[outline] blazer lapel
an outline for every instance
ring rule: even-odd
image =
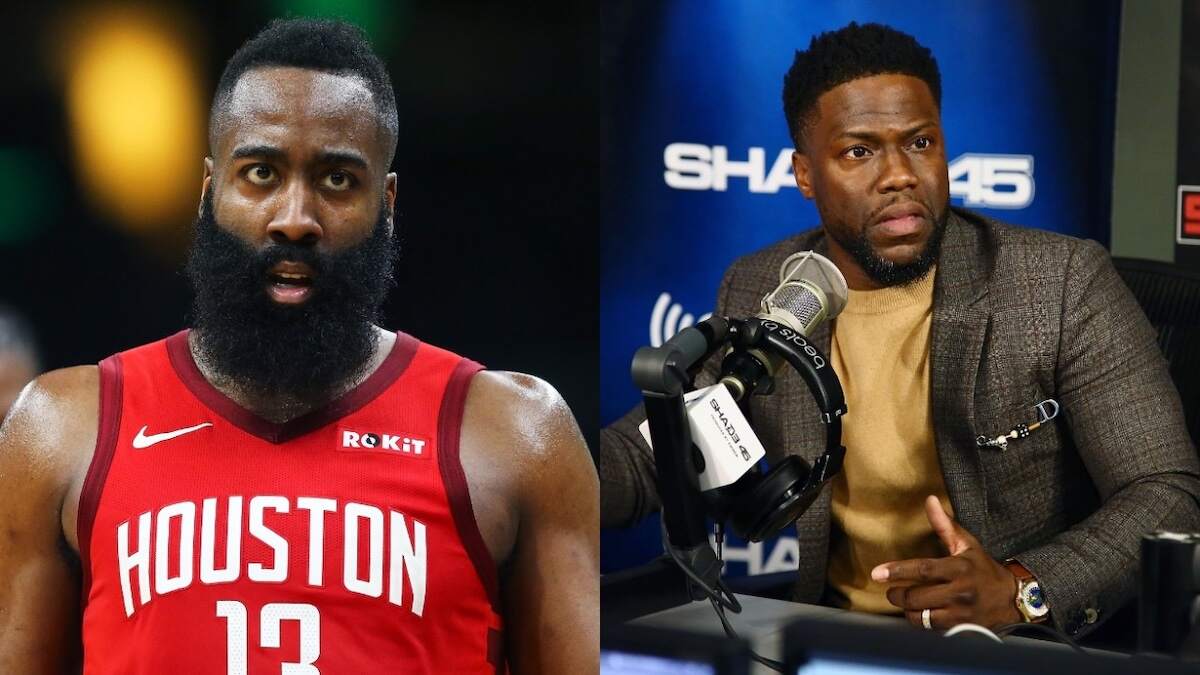
[[[990,315],[986,281],[988,261],[981,245],[979,231],[951,211],[936,274],[931,335],[931,400],[936,444],[947,491],[955,512],[955,519],[977,537],[982,538],[987,512],[985,480],[974,436],[974,399],[983,346],[989,329]]]

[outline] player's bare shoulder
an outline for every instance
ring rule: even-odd
[[[31,464],[30,470],[46,468],[65,462],[74,462],[82,452],[89,455],[95,440],[99,402],[99,369],[95,366],[77,366],[48,372],[36,378],[23,389],[0,429],[0,461],[6,461],[16,456]]]
[[[74,547],[74,515],[77,505],[79,488],[90,462],[95,443],[99,410],[99,369],[95,366],[81,366],[51,371],[38,377],[24,388],[0,429],[0,503],[23,502],[42,502],[19,505],[23,507],[49,506],[62,511],[64,531],[70,544]]]
[[[476,375],[469,390],[465,422],[482,422],[495,444],[493,448],[511,460],[520,459],[527,462],[542,463],[559,453],[586,452],[577,424],[568,406],[556,389],[545,381],[527,374],[503,371],[484,371]]]
[[[461,455],[477,520],[497,563],[504,563],[511,551],[522,509],[536,503],[540,494],[555,485],[574,485],[576,495],[595,495],[598,483],[590,455],[570,408],[553,386],[535,376],[507,371],[482,371],[473,377],[466,400],[461,437]]]

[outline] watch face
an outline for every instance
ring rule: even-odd
[[[1046,615],[1049,611],[1039,585],[1035,582],[1029,582],[1022,585],[1020,596],[1022,603],[1030,615],[1034,617],[1040,617]]]

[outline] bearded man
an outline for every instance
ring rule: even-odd
[[[779,264],[797,250],[815,250],[829,256],[846,278],[850,295],[842,314],[807,337],[827,355],[844,388],[848,411],[843,420],[844,468],[796,523],[801,549],[794,599],[866,612],[902,615],[923,629],[942,629],[966,622],[993,627],[1021,622],[1048,622],[1072,636],[1086,636],[1127,604],[1136,589],[1141,536],[1157,529],[1200,530],[1200,466],[1154,332],[1102,247],[1094,242],[1008,225],[950,205],[938,66],[929,50],[908,35],[879,24],[851,25],[815,37],[807,50],[798,52],[783,82],[784,111],[794,144],[793,167],[798,190],[816,204],[822,225],[734,261],[721,283],[715,314],[738,317],[755,315],[762,297],[777,285]],[[604,525],[629,525],[658,507],[652,455],[636,428],[645,415],[639,408],[602,431],[599,457]],[[788,371],[779,377],[774,395],[751,399],[755,428],[774,462],[791,452],[811,462],[825,450],[819,412],[798,376]],[[1023,434],[1047,399],[1057,402],[1060,414]],[[720,358],[709,362],[698,384],[717,382]]]
[[[213,98],[198,220],[186,270],[195,291],[194,328],[89,365],[47,373],[27,387],[0,433],[0,516],[6,536],[0,550],[0,672],[56,672],[77,667],[81,641],[83,672],[327,672],[591,672],[598,662],[597,484],[594,468],[570,411],[552,387],[528,375],[484,371],[472,361],[375,324],[391,282],[396,174],[388,172],[399,134],[394,96],[386,70],[360,30],[340,22],[291,20],[275,22],[233,54]]]

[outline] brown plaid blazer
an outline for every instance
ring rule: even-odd
[[[957,519],[998,560],[1016,558],[1039,578],[1057,626],[1075,636],[1087,633],[1132,597],[1136,589],[1141,535],[1157,529],[1200,531],[1200,463],[1186,429],[1179,398],[1145,315],[1116,273],[1105,250],[1096,243],[1038,230],[1010,226],[965,210],[952,209],[936,273],[931,342],[931,393],[936,443],[945,482]],[[645,418],[640,407],[602,431],[598,463],[602,487],[602,519],[604,526],[629,525],[658,508],[652,455],[635,427]],[[812,460],[823,451],[824,432],[809,391],[795,372],[780,376],[774,395],[755,397],[750,405],[755,427],[773,461],[790,452]],[[787,255],[799,250],[826,250],[823,231],[814,229],[736,260],[720,285],[715,313],[742,318],[758,312],[760,299],[777,285],[779,266]],[[801,557],[794,599],[815,604],[823,598],[830,531],[830,493],[828,488],[797,522]],[[976,436],[994,437],[1036,419],[1035,403],[1054,397],[1063,407],[1058,418],[1002,450],[976,447]],[[827,354],[830,328],[825,323],[810,337]],[[719,364],[708,363],[697,384],[712,383]]]

